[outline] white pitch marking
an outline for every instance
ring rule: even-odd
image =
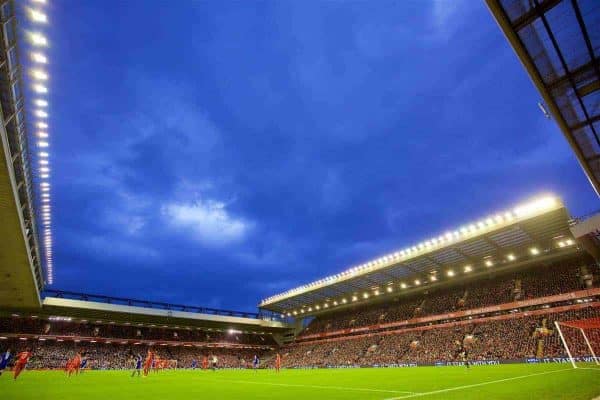
[[[219,381],[235,383],[243,383],[265,385],[292,387],[314,388],[321,389],[339,390],[350,391],[379,392],[388,393],[411,394],[409,395],[419,394],[416,392],[393,390],[376,389],[366,388],[348,387],[338,386],[328,386],[314,385],[292,384],[281,383],[265,382],[252,381],[242,380],[238,380],[216,379]]]
[[[508,378],[474,384],[455,387],[433,391],[427,392],[416,393],[409,395],[397,397],[389,398],[384,400],[395,400],[418,397],[431,395],[465,389],[487,385],[497,383],[515,380],[521,379],[534,376],[545,375],[565,371],[572,370],[576,370],[572,368],[563,369],[545,372],[531,374]]]

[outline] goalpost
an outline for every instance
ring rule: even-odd
[[[578,369],[577,360],[581,360],[585,361],[588,358],[597,365],[600,366],[600,360],[597,354],[600,354],[600,317],[561,322],[555,321],[554,323],[560,338],[560,341],[564,348],[573,367]]]

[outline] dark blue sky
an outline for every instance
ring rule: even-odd
[[[555,123],[544,118],[537,106],[540,97],[482,1],[380,1],[376,2],[254,1],[131,1],[54,1],[50,8],[51,107],[55,260],[55,288],[252,311],[261,298],[324,276],[440,233],[548,190],[561,196],[574,215],[594,210],[598,201]]]

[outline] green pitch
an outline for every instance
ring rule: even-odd
[[[590,369],[571,369],[569,365],[546,364],[542,365],[517,365],[471,367],[470,371],[463,367],[432,367],[381,369],[307,370],[284,370],[278,374],[270,370],[253,371],[249,370],[191,371],[164,371],[145,378],[131,378],[128,371],[89,371],[79,376],[68,378],[61,372],[24,371],[18,381],[13,381],[10,372],[0,376],[0,391],[2,399],[29,400],[180,400],[216,399],[220,400],[255,399],[274,399],[297,400],[327,399],[370,400],[425,398],[430,399],[511,399],[550,399],[589,400],[600,395],[600,369],[590,365],[584,365]]]

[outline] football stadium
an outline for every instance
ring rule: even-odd
[[[180,288],[156,286],[170,295],[161,297],[152,290],[129,292],[126,271],[105,270],[103,278],[89,277],[84,269],[63,291],[59,270],[85,268],[63,262],[59,242],[72,241],[81,253],[90,253],[92,238],[63,234],[54,221],[77,214],[81,225],[97,217],[81,204],[67,202],[54,183],[63,169],[52,167],[84,150],[69,142],[69,153],[54,154],[54,121],[77,117],[51,102],[67,101],[55,94],[66,79],[50,79],[48,70],[60,70],[62,64],[89,65],[67,57],[78,48],[71,32],[61,35],[61,29],[98,30],[109,29],[86,19],[91,13],[57,12],[76,6],[51,0],[9,0],[0,2],[1,41],[0,74],[0,148],[0,391],[3,399],[129,399],[139,396],[148,399],[411,399],[600,399],[600,213],[596,209],[575,213],[567,206],[583,195],[564,182],[556,186],[570,192],[541,190],[514,203],[497,202],[483,213],[455,206],[456,219],[429,218],[426,235],[415,241],[403,230],[384,254],[360,247],[349,265],[317,266],[308,273],[291,266],[290,258],[275,256],[277,268],[286,270],[284,284],[274,284],[274,273],[254,272],[263,284],[254,292],[241,270],[212,285],[217,292],[240,294],[241,311],[213,302],[199,290],[181,297],[170,296]],[[569,151],[568,168],[573,168],[596,198],[600,192],[600,2],[579,0],[480,0],[494,34],[502,35],[503,45],[541,101],[532,105]],[[99,41],[94,44],[104,56],[87,60],[93,64],[124,55],[117,45]],[[199,281],[223,268],[218,260],[195,267],[194,277]],[[110,11],[102,16],[109,25],[125,2],[102,2]],[[462,179],[461,190],[468,203],[478,203],[478,196],[469,194],[470,179]],[[99,106],[82,87],[79,103],[89,102],[92,117]],[[378,6],[421,8],[425,3],[384,2]],[[116,239],[107,241],[94,258],[121,246]],[[212,203],[221,221],[230,218],[224,203]],[[53,45],[52,37],[73,40],[68,50]],[[109,82],[82,69],[80,73],[112,90]],[[233,220],[225,233],[228,238],[245,228]],[[179,139],[174,134],[160,139],[162,148]],[[447,200],[441,193],[434,204],[443,212]],[[186,163],[176,153],[166,163]],[[176,268],[168,267],[161,274],[179,274]],[[520,174],[528,174],[527,163],[519,165]],[[312,2],[316,8],[331,7],[324,2]],[[285,251],[305,243],[291,241]],[[153,22],[156,32],[164,28],[161,22]],[[405,213],[419,213],[419,203]],[[487,140],[485,128],[476,140]],[[126,214],[137,210],[119,205]],[[119,191],[109,180],[108,191]],[[518,118],[507,112],[502,119]],[[176,299],[191,298],[190,305]],[[255,147],[266,145],[258,138]]]

